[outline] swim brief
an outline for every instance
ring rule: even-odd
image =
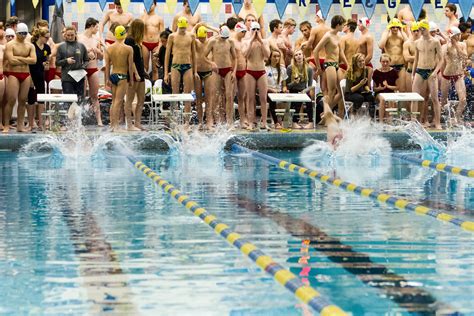
[[[433,69],[426,69],[416,68],[415,73],[421,76],[423,80],[428,80],[428,79],[431,75],[433,73]]]
[[[180,72],[181,76],[183,76],[186,72],[192,68],[191,64],[172,64],[172,68]]]
[[[119,85],[117,84],[122,80],[128,80],[129,78],[128,74],[119,74],[115,73],[110,75],[110,82],[115,85]]]

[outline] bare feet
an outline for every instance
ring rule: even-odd
[[[293,123],[292,128],[297,129],[301,129],[302,128],[298,123],[294,122]]]
[[[314,123],[312,122],[310,122],[304,126],[304,129],[314,129]]]
[[[128,130],[126,131],[141,131],[141,129],[132,125],[126,129]]]
[[[25,127],[23,128],[17,127],[17,132],[21,133],[22,132],[29,132],[31,131],[31,127],[27,126],[29,127]]]
[[[7,134],[9,133],[9,127],[8,126],[4,126],[2,132],[2,133]]]
[[[281,129],[282,127],[282,125],[281,124],[277,122],[275,125],[275,129]]]

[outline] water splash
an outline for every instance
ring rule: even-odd
[[[474,130],[471,128],[466,128],[464,127],[453,136],[449,137],[446,152],[446,159],[447,163],[458,166],[461,166],[465,168],[474,168],[474,161],[472,157],[474,157]]]
[[[334,169],[338,170],[336,176],[353,181],[375,180],[384,176],[389,170],[391,163],[391,147],[389,143],[382,135],[382,130],[381,126],[371,123],[369,119],[365,118],[358,118],[344,121],[340,125],[344,136],[336,150],[325,141],[316,141],[304,148],[300,156],[302,163],[307,167],[320,170],[324,172],[330,172]],[[370,167],[370,172],[361,171]]]
[[[419,146],[422,150],[426,152],[443,153],[446,151],[446,146],[433,138],[423,127],[418,121],[410,121],[405,123],[403,131],[407,133],[413,142]]]

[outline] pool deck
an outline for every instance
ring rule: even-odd
[[[326,140],[326,133],[325,129],[317,129],[315,130],[279,130],[250,132],[241,130],[235,130],[227,143],[227,147],[234,143],[238,143],[243,144],[250,148],[259,149],[298,149],[304,147],[313,140]],[[53,132],[19,133],[12,131],[8,134],[0,134],[0,150],[13,151],[17,151],[24,145],[33,140],[37,140],[43,138],[53,135],[66,135],[68,132],[51,133]],[[152,131],[146,132],[134,132],[116,133],[115,135],[131,140],[136,140],[140,139],[140,149],[147,150],[163,151],[168,149],[168,145],[164,141],[157,137],[146,138],[147,135],[154,135],[164,132]],[[382,134],[390,143],[393,149],[406,149],[414,147],[407,134],[401,131],[387,131]],[[107,133],[103,128],[87,128],[86,135],[92,138],[96,138]],[[446,140],[449,131],[427,130],[435,139],[442,140]]]

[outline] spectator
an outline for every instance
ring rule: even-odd
[[[365,64],[365,55],[359,53],[355,53],[352,57],[348,70],[346,74],[346,84],[344,94],[345,100],[348,101],[353,102],[353,109],[356,110],[361,109],[362,103],[367,102],[369,103],[369,108],[374,102],[374,97],[370,88],[370,83],[368,80],[368,68]]]
[[[287,92],[286,83],[288,76],[285,68],[280,64],[281,54],[278,50],[271,50],[270,56],[266,62],[267,84],[268,89],[266,93],[278,93],[282,92],[285,93]],[[267,98],[269,103],[269,108],[272,119],[276,128],[278,129],[282,127],[276,116],[276,103]]]
[[[375,70],[373,76],[374,88],[375,96],[379,104],[379,118],[380,122],[383,122],[385,111],[385,102],[383,98],[378,94],[383,93],[392,93],[398,90],[397,84],[398,76],[398,72],[390,66],[391,61],[389,54],[382,54],[380,57],[381,68]]]

